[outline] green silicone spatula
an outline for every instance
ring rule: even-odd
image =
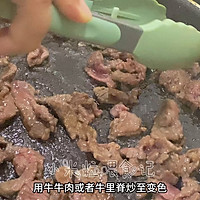
[[[93,0],[95,1],[86,0],[86,2],[93,12],[93,18],[88,24],[83,24],[75,23],[67,19],[52,5],[52,13],[53,17],[50,30],[51,31],[66,37],[85,41],[109,47],[115,48],[119,50],[126,51],[133,53],[137,60],[144,64],[148,67],[154,69],[160,69],[160,70],[190,67],[192,63],[200,59],[200,33],[194,27],[186,25],[182,23],[176,23],[170,19],[166,19],[166,9],[154,0]],[[0,0],[0,16],[11,20],[15,15],[16,9],[10,0]]]

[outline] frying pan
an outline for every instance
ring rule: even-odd
[[[93,88],[98,84],[89,78],[84,71],[89,55],[98,48],[91,45],[87,45],[77,41],[68,40],[49,34],[42,43],[49,49],[50,53],[49,61],[46,61],[41,67],[30,69],[28,67],[25,56],[12,58],[12,62],[18,66],[18,71],[16,77],[19,80],[24,80],[31,84],[40,91],[40,96],[50,96],[55,94],[70,93],[74,91],[84,92],[88,93],[92,98],[93,94]],[[89,162],[95,160],[90,153],[85,153],[80,151],[76,144],[76,141],[72,141],[61,123],[58,126],[57,130],[48,141],[44,142],[34,140],[29,137],[20,117],[15,117],[9,124],[0,130],[0,135],[9,141],[16,145],[28,147],[38,151],[45,157],[45,165],[44,178],[52,177],[55,169],[68,160],[73,162],[75,168],[81,168],[87,159]],[[142,93],[140,97],[140,103],[134,106],[131,111],[139,116],[143,120],[143,125],[148,128],[147,134],[149,133],[153,124],[153,120],[163,100],[167,98],[175,98],[166,92],[150,78],[152,73],[149,69],[148,71],[146,80],[142,86]],[[181,109],[180,118],[184,128],[184,132],[186,139],[186,143],[184,150],[200,147],[200,115],[198,111],[194,113],[181,103],[177,101]],[[109,106],[103,108],[100,104],[100,108],[103,109],[103,116],[100,118],[95,120],[92,126],[98,131],[98,143],[105,143],[109,142],[107,138],[109,130],[109,126],[112,119],[109,114]],[[5,163],[0,166],[0,181],[4,181],[17,177],[11,163]],[[137,143],[141,136],[140,137],[122,138],[116,141],[123,147],[134,147]],[[128,199],[135,200],[134,194],[116,194],[116,200],[126,200]],[[172,1],[160,0],[161,3],[166,1],[166,6],[171,6],[171,9],[177,2],[177,9],[179,3],[184,1],[180,0],[173,0],[173,6],[171,5]],[[176,16],[170,11],[168,15],[176,20],[183,19],[181,20],[186,20],[184,15]],[[198,28],[197,18],[188,15],[188,16],[192,24]],[[116,178],[115,181],[121,180],[121,178]],[[140,180],[135,178],[130,181]],[[186,9],[190,10],[188,6]],[[195,13],[199,16],[198,12]]]

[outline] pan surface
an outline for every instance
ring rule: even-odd
[[[94,81],[90,79],[84,71],[88,57],[95,48],[85,44],[74,41],[63,39],[56,36],[48,35],[43,44],[49,49],[50,53],[49,61],[45,62],[43,66],[29,70],[25,57],[16,57],[11,60],[18,66],[18,70],[16,79],[20,80],[24,80],[33,85],[36,89],[40,90],[40,94],[50,96],[56,94],[71,93],[74,91],[85,92],[92,96],[94,95],[92,89],[97,85]],[[5,127],[0,130],[0,135],[4,137],[13,144],[32,148],[39,151],[45,158],[45,168],[44,177],[52,177],[55,171],[55,169],[67,161],[72,161],[76,168],[80,168],[87,160],[91,161],[95,161],[91,154],[84,153],[80,151],[76,144],[76,142],[71,140],[68,134],[61,124],[59,124],[57,132],[51,136],[49,140],[45,142],[41,142],[36,140],[30,139],[21,121],[20,117],[16,117]],[[136,113],[142,120],[144,126],[148,128],[148,132],[150,132],[153,122],[154,117],[164,99],[174,97],[164,92],[150,77],[152,72],[148,71],[148,76],[144,84],[144,88],[140,97],[140,103],[132,107],[132,112]],[[193,113],[187,108],[178,102],[181,108],[180,118],[183,125],[186,139],[186,145],[184,149],[200,147],[200,124],[198,112]],[[112,119],[109,114],[109,108],[101,107],[103,110],[103,116],[95,121],[92,126],[98,131],[98,142],[103,143],[109,142],[107,138],[109,130],[109,126]],[[16,177],[13,166],[9,163],[6,163],[0,166],[0,181],[4,181]],[[140,138],[133,137],[131,138],[126,138],[116,141],[123,147],[130,147],[135,146]],[[134,194],[130,195],[126,194],[116,194],[116,200],[125,200],[130,199],[134,200]]]

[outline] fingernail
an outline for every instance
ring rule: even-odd
[[[81,0],[80,3],[79,7],[78,5],[80,16],[80,22],[85,23],[89,22],[92,18],[92,14],[90,10],[86,4],[84,0]]]

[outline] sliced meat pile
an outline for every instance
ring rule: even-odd
[[[40,48],[37,49],[29,53],[27,57],[27,60],[29,67],[32,67],[40,65],[49,57],[49,53],[48,49],[41,45]]]
[[[101,162],[102,164],[107,165],[110,160],[116,160],[119,166],[123,160],[120,154],[120,146],[114,142],[107,144],[98,144],[96,139],[97,135],[96,131],[89,125],[94,119],[102,114],[102,111],[98,109],[97,105],[94,100],[84,93],[79,93],[75,92],[71,95],[67,94],[52,96],[54,97],[46,97],[38,100],[39,103],[46,104],[54,110],[63,123],[72,139],[78,139],[77,143],[79,147],[82,151],[89,152],[93,154],[94,158]],[[114,137],[125,135],[133,135],[138,134],[145,129],[141,125],[141,120],[135,115],[127,112],[120,114],[120,116],[121,124],[123,120],[127,120],[127,123],[131,122],[132,123],[130,128],[125,127],[121,127],[123,129],[118,131],[118,133],[114,133],[117,129],[116,125],[120,126],[120,122],[118,123],[114,123],[113,128],[113,133],[110,134]]]
[[[183,180],[191,177],[198,173],[199,167],[200,169],[199,149],[194,149],[196,150],[191,150],[182,155],[177,152],[171,152],[171,153],[167,159],[161,164],[156,164],[153,169],[154,173],[155,171],[155,175],[153,178],[158,180],[159,181],[166,182],[167,184],[176,185],[179,179],[182,178]]]
[[[146,161],[152,161],[157,164],[161,164],[168,159],[173,152],[178,152],[182,150],[182,148],[180,144],[183,138],[183,129],[181,124],[179,120],[179,109],[176,103],[172,100],[168,100],[164,102],[164,103],[155,119],[154,125],[151,132],[150,136],[143,137],[139,142],[139,144],[134,148],[129,148],[121,149],[121,154],[130,160],[131,164],[132,163],[137,169],[141,163],[145,166]],[[137,175],[141,175],[139,172]]]
[[[49,138],[51,132],[54,132],[56,128],[57,123],[57,119],[52,115],[51,115],[46,107],[42,105],[37,104],[34,96],[35,92],[35,89],[29,84],[23,81],[13,81],[12,84],[11,92],[15,102],[15,104],[19,110],[21,116],[24,124],[31,138],[46,140]]]
[[[9,63],[8,58],[6,57],[2,58],[0,58],[0,125],[4,124],[7,120],[9,120],[15,116],[18,110],[17,109],[14,103],[14,100],[10,92],[11,89],[10,84],[16,74],[17,68],[14,64]]]
[[[106,84],[108,88],[104,87],[99,87],[94,90],[95,94],[100,102],[100,103],[111,104],[116,104],[122,102],[125,104],[132,104],[137,103],[139,93],[138,84],[145,80],[146,74],[146,67],[139,63],[135,61],[132,55],[127,53],[122,53],[112,49],[105,49],[107,50],[94,52],[88,60],[88,64],[85,70],[89,76],[98,81]],[[106,61],[102,55],[110,59]],[[133,93],[132,91],[133,88]]]
[[[138,135],[143,132],[146,131],[146,128],[142,127],[142,122],[140,118],[139,118],[134,114],[127,111],[124,111],[122,110],[127,108],[126,107],[118,104],[117,106],[116,104],[116,109],[118,109],[118,110],[113,109],[111,112],[119,112],[117,113],[112,113],[118,115],[118,118],[116,118],[111,122],[110,127],[110,131],[109,138],[111,139],[115,139],[118,137],[124,136],[128,137],[131,136]],[[119,109],[122,109],[121,113],[119,110]],[[120,108],[119,107],[120,105]]]
[[[192,79],[194,77],[198,75],[200,71],[199,63],[195,63],[192,69],[188,71],[180,70],[168,70],[161,73],[159,79],[159,83],[165,87],[168,91],[176,95],[176,97],[183,101],[185,103],[192,107],[192,109],[196,109],[200,107],[200,80],[196,80]]]
[[[19,196],[20,194],[20,198],[16,198],[19,199],[29,199],[27,198],[21,197],[25,195],[27,194],[24,192],[24,187],[26,187],[26,185],[29,185],[36,179],[40,180],[42,178],[43,174],[43,166],[44,158],[37,152],[31,149],[20,147],[12,146],[11,144],[7,143],[3,154],[7,154],[7,158],[3,161],[7,160],[12,161],[13,164],[15,168],[16,172],[19,177],[19,178],[14,179],[4,182],[0,183],[0,195],[5,197],[8,198],[20,191]],[[2,149],[1,152],[2,154]]]
[[[144,137],[140,140],[138,145],[134,148],[124,148],[120,150],[121,155],[126,157],[128,160],[136,169],[135,176],[139,176],[143,175],[143,171],[140,167],[142,164],[145,168],[148,161],[153,161],[154,165],[152,171],[154,174],[152,179],[147,180],[150,182],[164,182],[168,187],[168,193],[160,195],[155,195],[154,200],[172,200],[199,199],[199,191],[200,185],[190,177],[197,173],[200,167],[200,149],[194,149],[190,150],[184,154],[181,154],[182,147],[184,143],[183,129],[178,117],[179,111],[177,104],[172,100],[167,100],[163,105],[155,119],[154,125],[150,135]],[[183,180],[183,187],[181,191],[177,188],[175,186],[180,178],[184,179]],[[138,197],[141,198],[145,198],[145,194]]]
[[[113,52],[109,50],[106,51],[108,52],[103,52],[99,51],[92,53],[91,57],[89,58],[88,65],[85,69],[89,76],[90,76],[96,80],[106,83],[108,87],[115,87],[115,82],[118,82],[133,86],[135,86],[145,79],[146,75],[146,67],[139,63],[134,60],[133,56],[130,56],[130,54],[127,54],[127,56],[122,56],[122,53],[118,52],[118,56],[113,56]],[[108,57],[111,53],[110,57],[114,59],[113,60],[107,61],[107,65],[104,64],[104,59],[103,54],[107,56]]]
[[[47,97],[39,100],[41,104],[42,103],[46,104],[49,106],[56,112],[58,116],[61,120],[69,133],[69,134],[72,139],[77,139],[75,138],[81,139],[85,141],[96,139],[97,135],[96,131],[90,126],[89,125],[94,119],[95,117],[99,117],[102,113],[102,111],[97,108],[97,105],[94,100],[95,99],[89,98],[88,94],[75,92],[71,95],[66,94],[62,95],[58,95],[51,97]]]

